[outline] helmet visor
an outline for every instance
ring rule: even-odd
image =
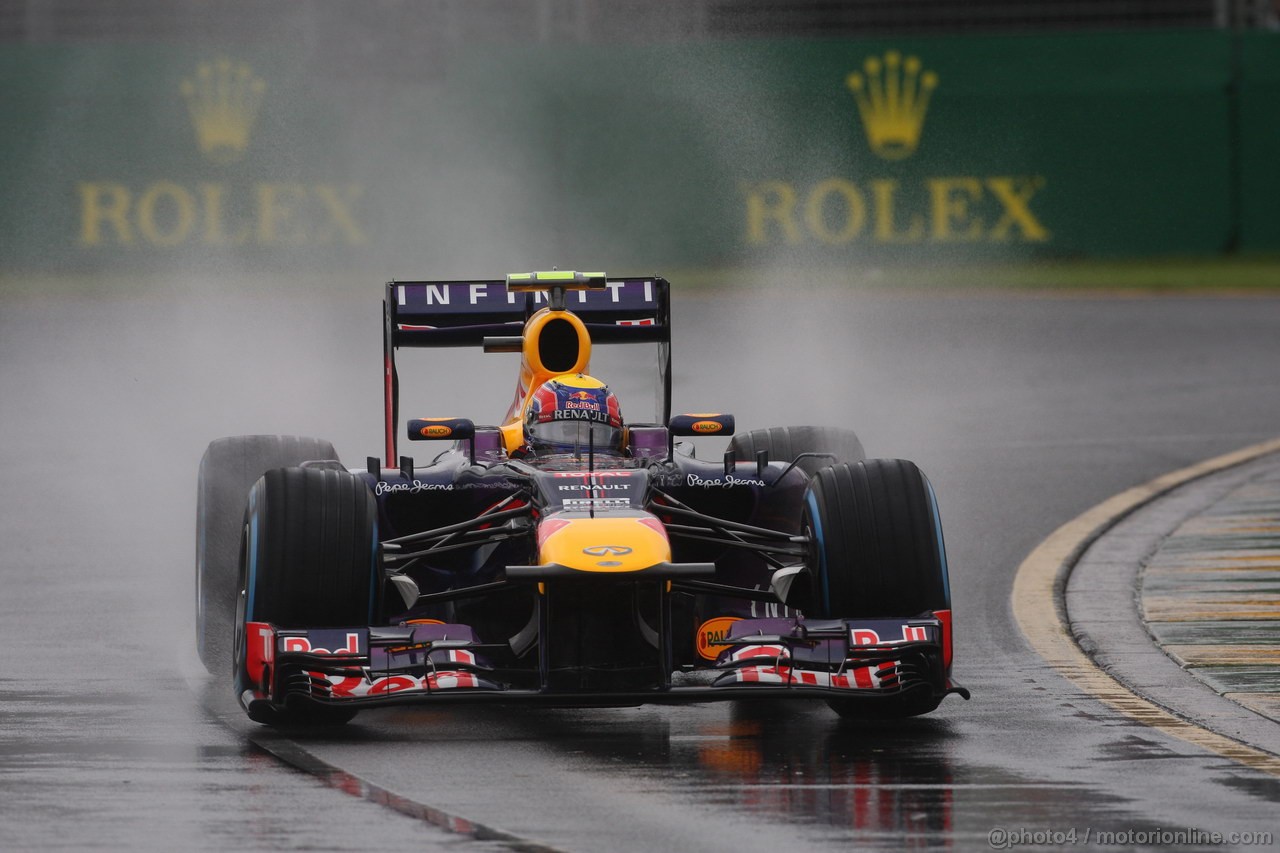
[[[606,424],[584,421],[555,420],[550,422],[528,424],[527,429],[530,445],[536,453],[585,453],[591,445],[597,452],[615,452],[622,447],[622,430]]]

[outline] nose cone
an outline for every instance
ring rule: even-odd
[[[541,526],[552,531],[540,537],[539,564],[556,564],[584,572],[623,573],[642,570],[671,560],[670,543],[660,522],[647,513],[623,516],[584,517],[566,518],[563,512],[544,519]]]

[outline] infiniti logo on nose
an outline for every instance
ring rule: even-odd
[[[583,553],[592,556],[602,557],[612,555],[619,556],[631,553],[633,549],[625,546],[605,545],[600,546],[592,546],[583,549]]]

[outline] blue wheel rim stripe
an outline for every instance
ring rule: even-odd
[[[815,497],[811,488],[806,495],[813,527],[813,532],[816,542],[819,566],[818,566],[821,583],[822,601],[825,614],[831,614],[830,600],[824,538],[821,521]]]
[[[927,489],[941,568],[945,600],[949,608],[951,603],[951,597],[949,585],[949,571],[937,499],[931,483],[927,478],[922,475]]]

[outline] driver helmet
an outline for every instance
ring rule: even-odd
[[[621,454],[624,446],[624,432],[618,399],[603,382],[585,374],[565,374],[546,381],[533,392],[524,420],[524,437],[529,452],[540,455],[574,453],[585,453],[591,445],[596,453]]]

